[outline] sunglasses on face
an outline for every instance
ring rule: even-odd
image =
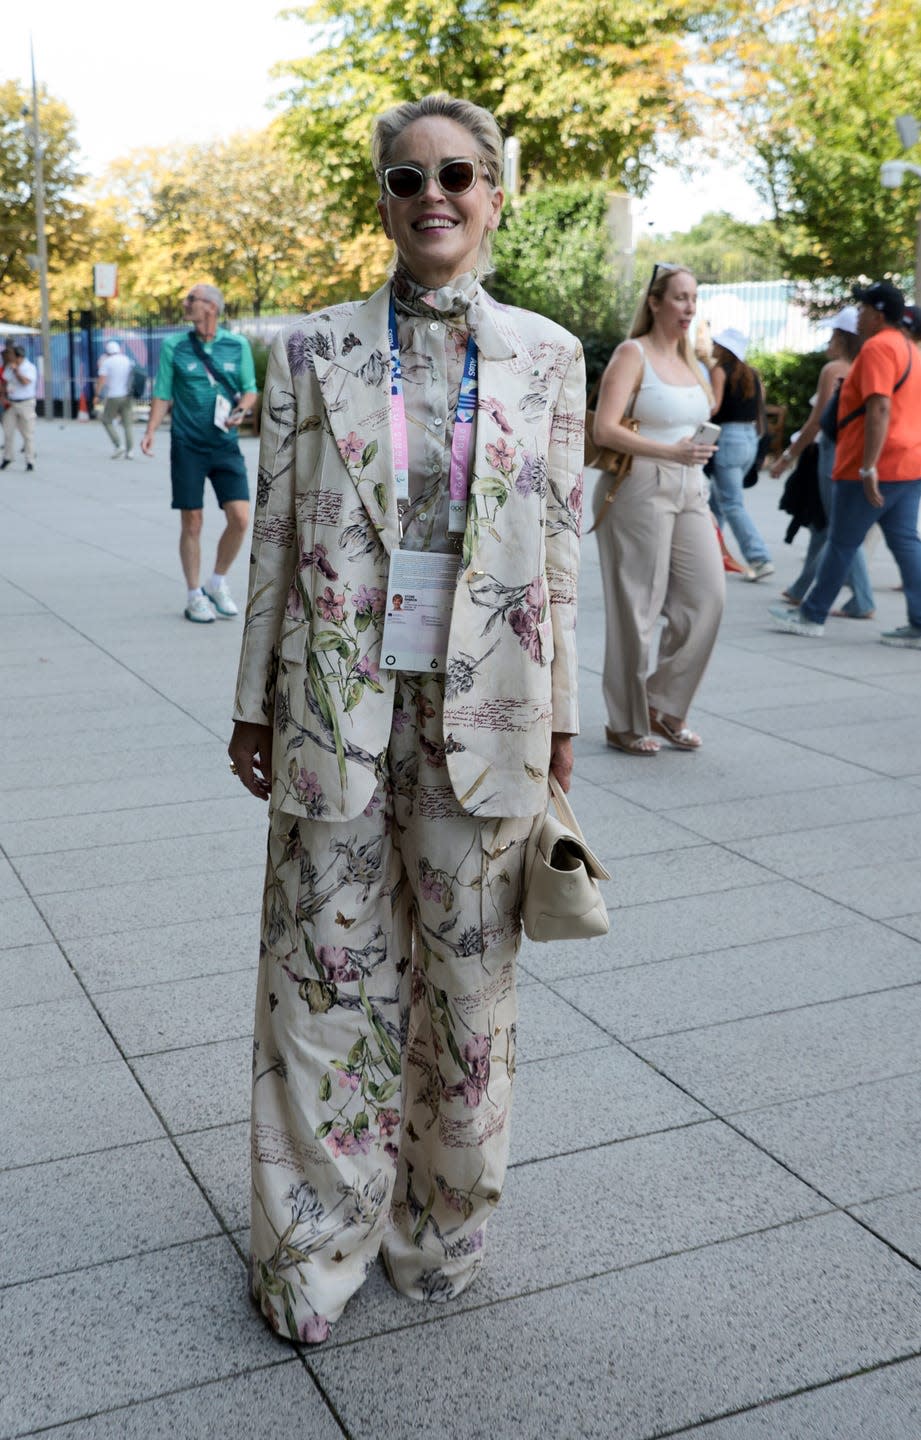
[[[479,161],[471,158],[457,158],[444,161],[433,169],[426,169],[411,163],[394,164],[384,167],[380,174],[383,189],[393,198],[404,200],[417,197],[422,193],[429,178],[435,177],[439,188],[445,195],[458,196],[467,193],[474,188],[479,177]]]

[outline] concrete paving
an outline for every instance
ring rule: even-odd
[[[642,1440],[687,1434],[706,1440],[919,1440],[921,1401],[921,654],[879,646],[878,631],[905,620],[894,567],[883,546],[872,557],[878,620],[830,622],[822,642],[775,633],[765,611],[800,566],[806,536],[785,547],[778,484],[764,476],[749,501],[773,549],[777,575],[754,586],[732,576],[720,642],[692,717],[705,748],[641,761],[604,747],[600,687],[603,622],[597,548],[586,540],[580,617],[583,719],[573,800],[587,833],[610,866],[611,935],[598,943],[524,947],[512,1166],[481,1279],[452,1307],[419,1310],[396,1296],[375,1271],[324,1346],[300,1353],[270,1336],[245,1301],[248,1077],[265,814],[230,775],[225,754],[240,626],[186,624],[163,434],[154,460],[112,461],[99,424],[40,424],[38,468],[27,476],[19,461],[0,475],[0,1348],[0,1436],[91,1440],[434,1437],[438,1440]],[[210,562],[220,517],[209,499],[204,546]],[[242,599],[245,555],[231,578]],[[256,440],[243,443],[254,474]]]

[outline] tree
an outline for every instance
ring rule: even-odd
[[[371,218],[377,189],[369,172],[368,145],[371,117],[391,104],[443,89],[491,108],[505,131],[521,140],[523,173],[531,179],[605,179],[611,186],[643,193],[659,143],[659,128],[666,125],[672,133],[690,133],[693,123],[686,80],[687,38],[705,9],[703,0],[628,0],[616,6],[592,0],[462,0],[458,5],[433,7],[425,0],[318,0],[308,8],[291,12],[311,24],[317,44],[309,57],[278,69],[292,78],[284,129],[356,227]]]
[[[898,153],[894,117],[917,109],[921,85],[921,8],[904,0],[814,0],[793,7],[785,0],[741,0],[724,46],[737,62],[735,89],[729,100],[739,130],[756,157],[761,189],[774,208],[780,249],[790,275],[807,278],[910,273],[918,189],[909,183],[901,192],[884,191],[879,182],[880,163]]]
[[[710,212],[689,229],[654,238],[643,236],[636,246],[636,268],[639,275],[648,275],[655,260],[666,256],[688,266],[700,283],[723,283],[740,280],[757,281],[777,278],[785,274],[779,250],[776,226],[770,222],[753,223],[740,221],[725,212]]]
[[[30,313],[38,310],[38,284],[26,258],[37,250],[34,192],[34,167],[31,90],[13,81],[0,83],[0,294],[7,319],[13,319],[12,311]],[[82,177],[77,168],[73,116],[64,104],[52,98],[42,86],[38,94],[43,166],[44,197],[49,273],[60,269],[77,255],[85,242],[83,207],[72,193]]]

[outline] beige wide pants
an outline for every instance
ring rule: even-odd
[[[649,734],[649,707],[685,719],[704,673],[717,636],[724,603],[725,581],[719,547],[707,500],[706,479],[701,470],[636,457],[629,475],[603,516],[597,532],[605,603],[606,627],[603,691],[611,731]],[[659,617],[664,620],[655,672],[649,676],[650,650]]]
[[[8,462],[14,460],[14,442],[17,429],[22,437],[25,461],[34,465],[35,459],[36,400],[31,399],[11,403],[3,412],[2,425],[4,440],[4,459]]]
[[[442,729],[443,677],[403,676],[398,682],[388,770],[366,810],[352,822],[323,822],[323,799],[316,789],[316,821],[276,815],[270,830],[256,1014],[253,1079],[251,1289],[270,1325],[293,1340],[321,1343],[381,1251],[388,1276],[398,1291],[417,1301],[451,1300],[471,1282],[482,1260],[487,1222],[499,1201],[507,1163],[516,1024],[515,958],[520,942],[520,895],[524,845],[531,820],[478,820],[460,809],[448,782]],[[300,771],[298,792],[309,797],[317,776]]]

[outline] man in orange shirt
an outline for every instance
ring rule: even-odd
[[[815,638],[822,635],[826,618],[857,551],[873,523],[878,523],[900,570],[908,611],[908,624],[881,634],[883,644],[921,650],[921,539],[917,530],[921,493],[921,356],[903,328],[904,296],[891,282],[883,281],[852,292],[859,304],[858,333],[864,343],[840,391],[834,481],[828,539],[814,582],[797,611],[777,604],[770,612],[778,629]]]

